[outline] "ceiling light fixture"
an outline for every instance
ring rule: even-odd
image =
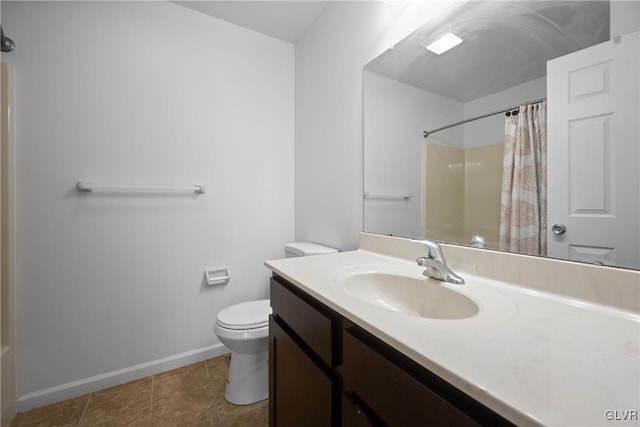
[[[461,38],[452,33],[447,33],[430,44],[425,48],[431,51],[438,55],[439,55],[456,46],[463,42]]]

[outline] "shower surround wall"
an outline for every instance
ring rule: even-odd
[[[504,132],[504,114],[499,114],[435,133],[424,139],[422,132],[530,100],[545,97],[547,79],[543,77],[465,103],[442,96],[369,71],[364,70],[364,165],[365,191],[383,193],[409,193],[414,196],[410,201],[365,199],[364,230],[401,236],[426,237],[438,240],[470,243],[473,234],[479,234],[486,238],[490,248],[497,248],[499,224]]]
[[[2,59],[16,66],[17,338],[18,408],[23,410],[198,360],[225,351],[212,331],[218,311],[233,302],[267,297],[268,273],[262,261],[282,257],[282,246],[294,238],[293,176],[294,136],[294,45],[225,22],[169,2],[2,2],[2,25],[19,47]],[[82,194],[74,188],[78,179],[109,184],[176,185],[206,184],[206,195]],[[204,268],[227,265],[232,280],[224,287],[206,288],[202,286]]]
[[[427,143],[425,149],[424,211],[426,238],[450,242],[470,243],[473,235],[478,234],[486,238],[488,248],[497,249],[498,242],[503,150],[503,144],[499,144],[469,149],[464,149],[443,145]]]

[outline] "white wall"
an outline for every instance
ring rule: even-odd
[[[546,97],[546,76],[545,76],[465,103],[464,108],[464,119],[473,117]],[[470,122],[464,124],[464,148],[466,149],[502,143],[504,142],[504,130],[505,114],[498,114],[493,116]]]
[[[296,175],[295,199],[296,239],[319,242],[344,250],[357,248],[359,233],[363,228],[363,176],[362,67],[392,44],[397,42],[441,10],[452,5],[456,0],[421,2],[388,4],[380,1],[340,1],[330,2],[308,32],[296,45],[296,149],[295,153]]]
[[[411,200],[394,200],[364,199],[364,231],[401,236],[420,237],[424,236],[422,213],[424,144],[428,141],[423,138],[423,131],[436,128],[463,119],[463,104],[459,102],[369,71],[364,71],[364,136],[366,143],[364,149],[364,188],[366,192],[375,193],[412,194]],[[462,126],[429,136],[429,143],[442,144],[461,148],[463,141]]]
[[[390,42],[397,42],[418,26],[432,18],[444,8],[455,7],[457,1],[439,2],[414,2],[404,9],[381,2],[341,2],[330,2],[309,31],[296,45],[296,181],[295,196],[296,240],[311,240],[346,250],[356,248],[358,243],[358,232],[364,228],[362,192],[364,185],[362,107],[362,66],[388,48]],[[497,132],[504,132],[500,124]],[[438,138],[443,134],[435,134],[432,138]]]
[[[2,2],[2,27],[16,41],[16,51],[1,58],[16,66],[17,254],[17,357],[19,405],[21,410],[108,383],[110,377],[126,379],[144,372],[138,368],[187,362],[181,355],[200,358],[222,350],[212,330],[218,310],[231,303],[268,296],[268,272],[262,261],[283,256],[282,246],[294,238],[293,174],[294,46],[167,2]],[[116,184],[179,185],[206,184],[206,195],[82,194],[74,189],[77,180]],[[207,290],[201,285],[204,268],[221,265],[229,267],[232,279],[227,286]],[[59,385],[61,390],[45,390]]]
[[[296,102],[295,160],[296,168],[295,205],[296,239],[321,243],[343,250],[357,248],[358,234],[362,229],[362,154],[362,66],[382,49],[379,32],[386,27],[385,22],[375,25],[376,21],[384,20],[384,13],[391,9],[385,3],[330,2],[311,29],[296,45]]]
[[[636,0],[618,0],[610,2],[610,29],[612,38],[625,35],[640,30],[640,1]]]

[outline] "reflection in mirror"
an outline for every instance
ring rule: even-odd
[[[613,1],[470,1],[455,5],[364,66],[364,230],[369,232],[430,239],[452,243],[636,269],[640,269],[640,200],[639,49],[640,6],[638,2]],[[463,42],[439,54],[427,48],[448,32],[457,35]]]

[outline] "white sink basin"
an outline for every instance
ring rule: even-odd
[[[423,277],[413,277],[375,272],[350,275],[344,279],[343,286],[347,293],[362,300],[379,307],[413,316],[437,319],[461,319],[473,316],[479,312],[478,305],[470,298],[445,286],[444,283]]]

